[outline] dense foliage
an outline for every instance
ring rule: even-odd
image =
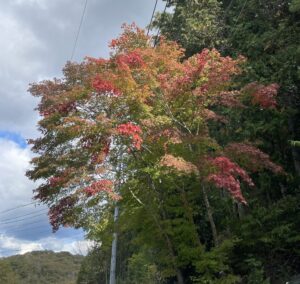
[[[38,156],[32,160],[33,168],[27,172],[32,180],[42,179],[43,183],[35,191],[35,198],[49,205],[49,217],[55,231],[60,225],[82,227],[98,245],[83,262],[77,283],[106,283],[109,274],[112,233],[118,232],[117,271],[117,283],[274,283],[289,279],[291,275],[299,273],[300,260],[299,223],[299,149],[296,142],[299,138],[299,72],[297,68],[299,48],[299,3],[295,1],[274,0],[263,3],[257,0],[247,1],[168,1],[173,12],[158,15],[154,23],[164,37],[151,38],[135,25],[124,25],[122,34],[111,42],[111,54],[109,59],[86,58],[82,63],[67,63],[63,78],[32,84],[30,92],[41,99],[38,109],[42,117],[39,123],[41,138],[31,141]],[[117,205],[120,209],[119,219],[114,224],[113,209]]]
[[[49,251],[43,251],[41,252],[33,252],[22,255],[17,255],[0,259],[0,283],[15,284],[31,284],[35,283],[42,284],[55,284],[53,283],[68,284],[75,283],[80,266],[84,256],[72,255],[66,252],[56,253]]]

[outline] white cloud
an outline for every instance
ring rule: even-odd
[[[50,2],[47,0],[14,0],[12,1],[14,5],[18,5],[22,6],[26,5],[27,6],[37,6],[42,9],[46,9],[47,7],[47,2]]]
[[[29,166],[29,162],[33,155],[28,148],[22,149],[14,142],[0,138],[0,256],[20,253],[24,253],[35,250],[69,251],[74,254],[86,254],[89,244],[87,241],[82,241],[83,233],[70,229],[61,228],[57,234],[53,235],[50,228],[45,206],[36,208],[34,204],[24,207],[17,208],[16,210],[6,211],[21,205],[27,204],[32,201],[32,191],[37,185],[26,178],[25,173]]]
[[[1,211],[5,210],[9,208],[14,207],[18,205],[30,202],[32,197],[32,189],[36,186],[33,182],[29,181],[25,175],[26,170],[29,168],[29,162],[32,156],[28,148],[22,149],[15,143],[4,139],[0,139],[0,205]]]
[[[30,60],[27,56],[35,49],[43,48],[43,44],[35,35],[32,30],[23,25],[19,22],[17,18],[10,14],[5,13],[0,11],[0,19],[1,39],[5,44],[5,48],[1,48],[0,58],[0,62],[1,66],[5,66],[5,68],[1,68],[0,74],[9,77],[13,71],[16,76],[8,79],[18,82],[21,78],[19,76],[26,77],[29,73],[34,72],[34,69],[38,68],[41,62],[35,61]]]
[[[0,256],[11,254],[21,254],[32,251],[37,250],[43,250],[43,248],[41,244],[40,243],[27,241],[17,239],[13,237],[9,237],[2,234],[1,236],[0,234]]]
[[[0,82],[1,86],[0,95],[0,129],[13,130],[19,131],[27,135],[35,132],[34,126],[36,119],[36,115],[33,111],[37,101],[26,93],[27,86],[33,75],[31,75],[37,73],[43,64],[31,56],[31,54],[40,50],[44,49],[42,42],[38,39],[30,29],[20,23],[14,15],[6,11],[0,10],[0,22],[1,40],[3,44],[1,48],[0,57]]]
[[[86,240],[82,240],[78,241],[67,238],[57,238],[53,236],[45,238],[35,241],[28,241],[9,236],[0,233],[0,256],[6,256],[14,254],[22,254],[33,251],[50,250],[55,252],[66,251],[70,252],[72,254],[77,254],[86,255],[91,248],[93,247],[94,243],[90,241]]]

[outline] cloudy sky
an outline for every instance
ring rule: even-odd
[[[35,250],[51,249],[57,251],[67,250],[73,253],[84,253],[89,245],[84,240],[84,235],[80,230],[62,229],[57,234],[52,234],[48,221],[45,207],[32,203],[32,189],[36,186],[24,176],[32,155],[26,143],[26,139],[36,137],[40,134],[36,131],[38,116],[34,109],[38,101],[30,96],[27,92],[29,83],[60,76],[62,68],[71,55],[83,8],[86,0],[0,0],[0,38],[1,42],[0,59],[0,257]],[[119,34],[122,23],[137,23],[140,27],[144,27],[149,23],[154,5],[155,0],[88,0],[86,11],[74,56],[74,61],[80,61],[86,56],[105,57],[109,54],[108,42]],[[157,9],[162,11],[164,4],[159,0]]]

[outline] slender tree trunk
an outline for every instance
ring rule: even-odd
[[[286,195],[286,189],[282,183],[278,184],[280,185],[280,189],[283,199]]]
[[[295,169],[298,176],[300,176],[300,159],[299,150],[292,146],[292,153],[294,164]]]
[[[116,223],[118,219],[119,210],[118,206],[115,206],[114,212],[114,216],[115,230],[113,234],[112,248],[111,255],[111,260],[110,273],[110,277],[109,284],[115,284],[116,282],[116,262],[117,244],[117,236]]]
[[[217,246],[219,245],[218,240],[218,238],[216,226],[213,218],[212,209],[211,209],[209,201],[206,190],[204,186],[202,186],[202,190],[205,203],[207,213],[209,221],[211,228],[213,239],[215,246]]]
[[[300,176],[300,157],[299,150],[295,147],[292,146],[291,149],[292,156],[294,164],[294,167],[297,175]],[[291,131],[292,135],[292,139],[294,139],[295,133],[295,124],[292,118],[291,117],[288,121],[289,130]],[[290,103],[291,105],[291,102]]]
[[[238,202],[237,204],[238,214],[240,220],[242,219],[245,213],[244,206],[242,203]]]

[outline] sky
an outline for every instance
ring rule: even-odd
[[[38,103],[37,99],[30,96],[27,91],[30,83],[61,76],[61,71],[66,61],[70,59],[77,31],[86,0],[0,0],[0,38],[1,42],[0,59],[0,257],[37,250],[69,251],[74,254],[85,254],[91,245],[84,237],[84,233],[80,230],[68,229],[64,228],[53,234],[47,218],[47,207],[32,202],[32,191],[37,185],[25,177],[25,173],[29,166],[29,162],[33,156],[26,142],[30,138],[35,138],[39,136],[36,125],[39,117],[35,109]],[[88,0],[73,60],[79,62],[86,56],[99,57],[107,57],[109,53],[108,42],[120,34],[122,24],[135,22],[139,26],[144,28],[149,23],[154,5],[156,0]],[[159,0],[157,10],[162,10],[165,4]]]

